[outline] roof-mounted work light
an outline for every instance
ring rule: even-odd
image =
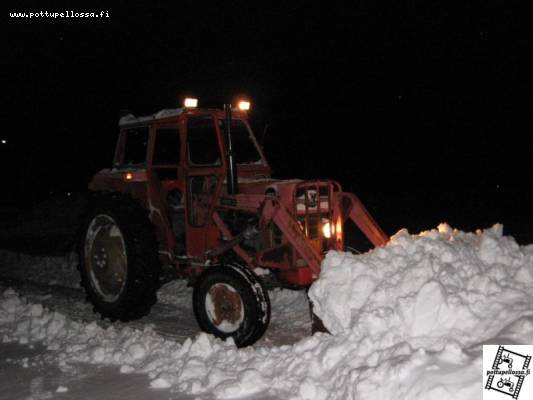
[[[187,108],[196,108],[198,105],[198,100],[199,99],[195,98],[188,97],[184,99],[184,107]]]
[[[239,102],[238,100],[237,108],[242,111],[249,111],[251,106],[251,105],[250,101],[244,100],[240,100]]]

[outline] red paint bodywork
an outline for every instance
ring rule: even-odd
[[[103,170],[96,174],[89,185],[91,191],[117,192],[128,194],[147,210],[159,243],[159,257],[162,265],[173,265],[182,276],[190,276],[211,263],[219,262],[217,249],[235,237],[220,215],[230,212],[242,212],[257,216],[259,230],[267,245],[255,252],[247,251],[237,243],[231,249],[251,268],[261,267],[277,271],[277,278],[283,284],[301,287],[308,285],[319,276],[321,262],[326,250],[343,250],[343,233],[337,228],[347,219],[352,219],[367,238],[376,246],[384,244],[389,240],[355,195],[343,192],[339,184],[333,181],[276,180],[271,178],[271,169],[260,148],[253,138],[262,159],[259,163],[238,165],[239,194],[228,196],[225,183],[227,167],[223,133],[217,125],[217,135],[220,154],[220,165],[198,167],[187,163],[187,119],[193,116],[211,115],[215,120],[225,118],[221,110],[197,109],[178,109],[167,114],[158,113],[151,117],[133,118],[121,122],[113,169]],[[188,177],[212,177],[213,185],[210,206],[203,211],[207,216],[205,225],[196,227],[190,223],[190,200],[184,201],[186,248],[185,254],[176,254],[176,240],[171,220],[171,211],[165,199],[170,191],[177,189],[186,195]],[[155,135],[158,128],[178,128],[181,142],[179,164],[159,166],[153,164]],[[141,126],[150,128],[146,164],[133,166],[123,165],[125,130]],[[323,237],[321,228],[324,215],[337,229],[329,240]],[[175,169],[175,179],[160,180],[155,172],[158,168]],[[246,114],[236,111],[232,117],[246,122]],[[271,238],[275,230],[278,236],[276,244]]]

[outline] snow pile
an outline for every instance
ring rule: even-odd
[[[280,398],[309,400],[358,399],[480,399],[482,392],[482,343],[533,343],[533,246],[520,247],[510,237],[503,237],[500,225],[476,234],[454,231],[444,224],[437,229],[414,237],[400,231],[387,246],[359,256],[331,251],[324,262],[321,277],[309,291],[317,311],[334,335],[320,334],[306,338],[293,345],[236,349],[231,340],[223,342],[203,333],[180,344],[162,337],[148,326],[144,330],[112,327],[104,329],[95,323],[82,323],[28,302],[11,289],[0,295],[0,336],[4,342],[15,341],[23,344],[42,340],[63,368],[76,361],[117,365],[122,373],[143,372],[149,374],[152,388],[166,388],[197,395],[205,394],[226,399],[267,392]],[[282,293],[276,295],[289,306],[297,298]]]
[[[486,343],[533,343],[533,246],[519,247],[512,237],[502,237],[502,225],[474,234],[453,230],[443,223],[435,230],[411,237],[405,230],[396,234],[387,246],[360,256],[331,252],[324,261],[320,278],[312,287],[309,294],[316,312],[330,331],[345,341],[345,357],[353,367],[364,369],[350,383],[356,386],[352,397],[373,398],[414,398],[435,399],[446,397],[470,399],[480,397],[481,344]]]
[[[418,236],[411,236],[404,230],[395,235],[389,245],[361,256],[330,252],[323,263],[320,280],[315,283],[310,293],[316,312],[330,331],[335,334],[350,333],[381,340],[384,346],[404,341],[416,346],[420,345],[439,348],[443,338],[452,337],[463,345],[469,345],[494,335],[503,327],[533,312],[533,254],[522,250],[511,237],[502,237],[502,226],[498,225],[477,235],[453,230],[443,223],[437,230],[426,232]]]

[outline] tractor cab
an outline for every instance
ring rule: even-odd
[[[103,171],[93,179],[90,186],[96,190],[103,188],[127,193],[142,202],[150,212],[150,218],[154,224],[166,228],[157,230],[161,249],[160,256],[164,264],[174,264],[173,254],[184,259],[186,255],[201,256],[211,245],[204,239],[218,234],[209,227],[211,209],[215,199],[227,194],[226,175],[230,168],[225,139],[228,120],[225,111],[214,109],[199,109],[193,99],[186,99],[182,108],[163,110],[150,116],[136,117],[131,114],[121,118],[119,124],[120,130],[112,169]],[[233,150],[235,155],[234,163],[238,172],[238,182],[249,182],[269,179],[271,175],[270,167],[255,137],[247,120],[245,104],[232,109],[231,125]]]

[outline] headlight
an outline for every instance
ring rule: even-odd
[[[326,222],[323,222],[322,229],[323,236],[328,239],[330,239],[332,236],[332,226],[330,222],[326,220]]]
[[[343,229],[341,217],[339,216],[337,219],[335,231],[337,236],[337,240],[342,240],[342,231]]]

